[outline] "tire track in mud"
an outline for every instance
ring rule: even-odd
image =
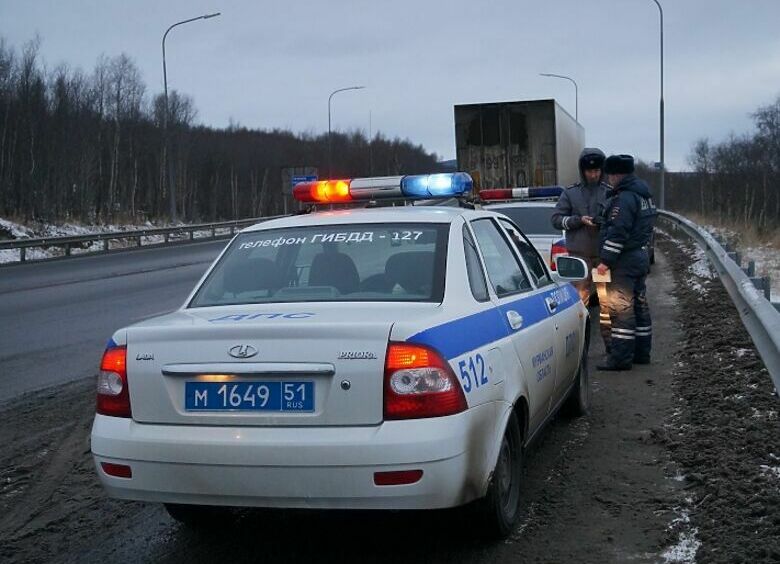
[[[98,504],[117,505],[112,501],[107,501],[98,483],[89,451],[89,436],[94,409],[94,380],[89,379],[36,393],[24,395],[0,406],[0,444],[4,444],[0,459],[0,560],[12,562],[49,562],[67,554],[71,548],[87,540],[100,528],[103,512],[90,511]]]

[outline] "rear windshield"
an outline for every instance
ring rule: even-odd
[[[551,222],[551,217],[556,208],[552,207],[507,207],[505,208],[487,208],[497,212],[506,215],[515,222],[526,235],[561,235],[561,231],[554,228]]]
[[[190,307],[255,303],[353,301],[409,301],[440,302],[443,296],[448,224],[355,224],[266,230],[241,234],[235,239],[190,303]]]

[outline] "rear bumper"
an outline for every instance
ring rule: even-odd
[[[143,424],[127,419],[96,415],[92,431],[92,450],[99,478],[111,497],[156,502],[265,507],[366,509],[430,509],[457,506],[484,495],[491,463],[486,458],[495,433],[496,407],[489,403],[454,416],[410,421],[391,421],[372,427],[271,428],[265,427],[207,427]],[[423,477],[415,484],[392,486],[374,486],[374,471],[423,470]],[[101,468],[101,462],[129,465],[132,470],[132,479],[108,476]]]

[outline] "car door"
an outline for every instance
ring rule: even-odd
[[[511,222],[501,219],[501,224],[509,233],[530,273],[533,283],[542,291],[548,316],[552,321],[554,336],[554,353],[556,366],[555,401],[557,402],[568,389],[572,382],[578,366],[581,324],[574,296],[578,294],[569,283],[556,283],[552,278],[546,264],[527,238]]]
[[[547,322],[548,316],[543,294],[535,289],[505,233],[493,219],[482,218],[471,221],[471,227],[478,245],[493,292],[492,298],[498,307],[506,324],[527,385],[529,409],[529,424],[532,432],[545,420],[549,412],[554,391],[556,365],[553,358],[554,336],[553,325]]]

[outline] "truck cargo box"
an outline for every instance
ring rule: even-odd
[[[553,100],[539,100],[455,105],[454,110],[456,137],[456,152],[458,169],[472,174],[480,188],[492,188],[552,185],[568,185],[579,180],[577,165],[579,153],[584,148],[585,136],[583,127]]]

